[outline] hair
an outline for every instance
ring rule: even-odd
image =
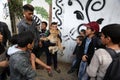
[[[76,37],[80,40],[78,41],[83,41],[84,40],[84,36],[78,36]]]
[[[34,40],[34,34],[30,31],[25,31],[19,34],[18,35],[18,39],[17,43],[19,47],[25,47],[29,44],[33,44],[32,43]]]
[[[85,29],[81,29],[80,33],[81,32],[83,32],[85,35]]]
[[[57,25],[59,23],[55,22],[52,22],[51,25]]]
[[[23,6],[23,10],[25,11],[29,11],[28,10],[33,12],[34,11],[34,7],[32,5],[28,4],[27,4]]]
[[[11,41],[9,42],[13,45],[17,44],[18,40],[18,34],[16,34],[12,36],[9,41]]]
[[[41,22],[44,23],[47,27],[47,22],[43,21]]]
[[[120,24],[110,24],[105,26],[104,26],[101,31],[105,36],[106,37],[110,37],[112,42],[115,44],[119,44],[120,42]]]

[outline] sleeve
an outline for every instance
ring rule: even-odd
[[[87,72],[90,77],[95,78],[97,74],[97,72],[99,68],[100,64],[98,56],[95,54],[99,52],[95,52],[95,53],[91,61],[91,62],[87,68]]]
[[[20,59],[22,60],[19,60],[15,66],[16,69],[24,76],[26,76],[26,79],[29,80],[34,80],[34,79],[36,75],[35,71],[33,70],[30,63],[24,58]]]
[[[21,32],[25,31],[24,27],[21,22],[17,25],[18,31],[18,33],[23,33]]]
[[[74,49],[73,54],[74,56],[76,53],[77,44]]]

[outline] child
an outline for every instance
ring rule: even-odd
[[[57,54],[57,50],[53,55],[49,50],[48,47],[52,45],[50,45],[46,47],[47,51],[46,53],[47,59],[47,65],[51,66],[52,64],[52,60],[53,58],[54,67],[55,71],[59,73],[62,71],[58,68]],[[50,40],[50,35],[49,37],[50,33],[51,30],[56,31],[57,30],[59,34],[60,32],[57,27],[57,23],[56,22],[52,22],[50,28],[48,37]],[[60,40],[59,42],[61,43],[62,40],[61,40],[60,36],[61,35],[57,35],[57,39],[58,37]],[[49,43],[56,44],[51,46],[56,46],[58,44],[54,43],[51,42]],[[48,38],[41,38],[41,40],[45,40],[44,41]],[[55,38],[53,40],[56,38],[52,37],[53,38]],[[58,42],[58,41],[57,40],[57,42]]]
[[[6,53],[6,50],[2,43],[3,39],[3,35],[1,33],[0,36],[0,80],[6,80],[7,77],[5,72],[7,72],[5,70],[8,66],[8,61]]]
[[[76,56],[75,61],[74,59],[73,64],[71,68],[68,72],[68,74],[69,74],[75,71],[76,68],[78,70],[79,65],[82,58],[82,53],[80,53],[80,47],[84,38],[84,36],[77,36],[76,40],[76,44],[77,43],[75,48],[73,54],[74,55]]]
[[[108,67],[112,61],[112,59],[109,53],[104,49],[99,49],[97,50],[96,50],[92,59],[91,62],[87,68],[87,72],[88,74],[91,78],[91,80],[96,80],[94,79],[99,80],[103,80],[105,74]],[[111,25],[107,25],[102,28],[101,33],[102,31],[101,39],[103,44],[106,45],[107,48],[110,48],[114,50],[118,53],[120,52],[120,45],[119,47],[120,39],[120,24],[109,24]]]
[[[29,58],[30,54],[27,52],[28,50],[33,48],[34,42],[34,36],[31,32],[27,31],[28,32],[24,32],[18,35],[18,39],[17,44],[19,45],[15,48],[17,49],[13,49],[17,52],[14,52],[14,53],[10,55],[10,61],[9,59],[10,65],[10,80],[22,80],[31,79],[31,80],[35,78],[36,74],[35,70],[32,69],[31,63]]]
[[[17,45],[14,45],[8,49],[8,53],[10,56],[10,72],[11,72],[10,76],[11,80],[15,80],[17,79],[15,78],[19,78],[17,80],[20,80],[33,79],[35,76],[35,68],[33,67],[35,63],[35,62],[41,65],[47,69],[49,71],[51,71],[51,67],[50,67],[45,64],[40,60],[37,58],[36,58],[34,54],[29,52],[29,51],[33,49],[34,41],[33,43],[34,37],[34,36],[32,32],[30,31],[26,31],[17,35],[19,36],[17,37],[16,37],[18,41],[17,41]],[[11,40],[15,42],[16,40]],[[32,62],[32,66],[31,64]]]
[[[82,46],[80,50],[81,52],[79,53],[83,53],[82,60],[80,64],[80,66],[78,76],[79,80],[83,80],[81,79],[85,80],[88,80],[88,75],[86,75],[86,68],[88,64],[89,66],[92,57],[94,53],[95,50],[100,47],[100,46],[99,42],[100,44],[98,37],[97,39],[96,35],[99,31],[99,26],[97,22],[94,21],[87,24],[83,24],[87,27],[86,32],[86,37],[83,41],[82,45],[80,46]]]
[[[33,49],[29,49],[28,51],[30,55],[29,57],[31,61],[32,67],[34,70],[36,69],[35,62],[39,65],[40,65],[47,69],[48,72],[51,71],[51,67],[42,62],[41,60],[34,55],[35,54],[31,52],[32,50]],[[10,55],[10,56],[16,52],[20,50],[17,48],[18,44],[18,38],[19,40],[18,36],[19,38],[19,34],[17,34],[11,37],[13,38],[10,39],[10,43],[13,45],[10,47],[9,47],[8,51],[8,55]],[[42,46],[40,42],[39,45],[40,46]]]

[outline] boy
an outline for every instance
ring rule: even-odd
[[[21,33],[18,35],[17,43],[18,45],[15,51],[17,51],[11,55],[10,56],[10,61],[9,59],[10,65],[10,80],[34,80],[34,79],[36,75],[35,70],[33,70],[31,64],[29,56],[30,58],[30,54],[27,52],[28,50],[33,48],[34,44],[34,35],[29,31]]]
[[[31,31],[34,35],[34,47],[33,47],[34,54],[33,53],[32,55],[31,53],[31,58],[32,58],[37,57],[34,55],[36,52],[37,55],[38,53],[39,55],[40,50],[36,48],[40,47],[39,46],[39,31],[37,29],[38,25],[40,25],[40,21],[41,21],[39,18],[34,15],[34,7],[32,5],[28,4],[27,4],[23,6],[23,12],[24,18],[22,19],[21,20],[18,24],[17,26],[18,28],[18,33],[21,33],[27,31]],[[41,60],[40,60],[37,58],[35,60],[35,62],[44,66],[46,66],[46,67],[48,71],[51,70],[51,67],[47,66],[43,64],[41,64]],[[34,70],[36,67],[35,65],[31,65],[34,66]],[[39,50],[38,52],[37,50],[38,50]],[[35,59],[31,59],[33,60]]]
[[[55,52],[55,54],[50,53],[48,49],[49,48],[46,48],[47,50],[46,54],[47,58],[47,65],[51,66],[52,64],[52,60],[53,58],[54,67],[55,71],[59,73],[62,71],[58,68],[57,54],[57,52]],[[52,30],[58,30],[57,25],[57,23],[56,22],[52,22],[50,28],[49,32],[52,28]],[[57,44],[53,43],[50,42],[50,44],[53,44],[48,46],[55,46]],[[61,37],[59,36],[58,34],[59,38]],[[49,33],[50,35],[50,32]],[[49,35],[48,34],[48,36],[49,36]]]
[[[97,49],[99,50],[95,51],[94,55],[89,66],[87,67],[87,71],[88,75],[91,77],[91,80],[95,80],[93,79],[99,80],[103,80],[105,74],[108,67],[112,61],[111,55],[104,49]],[[109,24],[111,25],[107,25],[102,28],[101,33],[102,31],[101,39],[103,44],[106,45],[107,48],[110,48],[114,50],[118,53],[120,52],[120,45],[119,47],[120,39],[120,24]]]
[[[74,55],[76,56],[75,61],[74,59],[73,64],[71,68],[68,72],[68,74],[69,74],[75,71],[76,68],[78,70],[79,65],[82,58],[82,54],[80,52],[80,47],[84,38],[84,36],[77,36],[76,40],[76,44],[77,43],[75,48],[73,54]]]
[[[39,27],[37,26],[41,24],[38,22],[42,21],[37,17],[34,15],[34,7],[32,5],[28,4],[27,4],[23,6],[23,12],[24,18],[22,19],[21,20],[18,24],[17,26],[18,28],[18,33],[21,33],[25,31],[31,31],[34,35],[35,36],[34,39],[34,46],[33,50],[37,48],[38,46],[39,48],[38,42],[39,44],[39,32],[37,28]],[[39,54],[40,51],[37,52],[37,50],[35,53]]]
[[[86,70],[87,64],[88,66],[90,62],[95,50],[101,46],[99,45],[101,45],[99,40],[96,36],[96,35],[99,31],[99,24],[97,22],[93,21],[87,24],[83,24],[87,27],[86,32],[86,38],[84,39],[80,49],[81,52],[79,53],[83,53],[82,60],[80,64],[80,66],[78,76],[79,80],[85,79],[83,80],[88,80],[88,76],[86,74]]]
[[[6,80],[7,79],[7,75],[3,72],[5,72],[7,67],[8,67],[8,61],[6,53],[6,50],[3,44],[2,43],[3,39],[3,35],[1,33],[0,36],[0,80]],[[3,73],[4,73],[4,74],[3,75]]]

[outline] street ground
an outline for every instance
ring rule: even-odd
[[[77,74],[78,73],[74,72],[70,74],[67,74],[67,71],[70,69],[71,65],[70,63],[58,62],[59,66],[60,70],[61,68],[61,73],[58,73],[54,70],[52,70],[53,77],[50,77],[45,69],[42,68],[38,69],[37,70],[37,75],[36,80],[77,80]],[[42,55],[41,58],[42,61],[47,62],[45,61],[46,59],[45,55]]]

